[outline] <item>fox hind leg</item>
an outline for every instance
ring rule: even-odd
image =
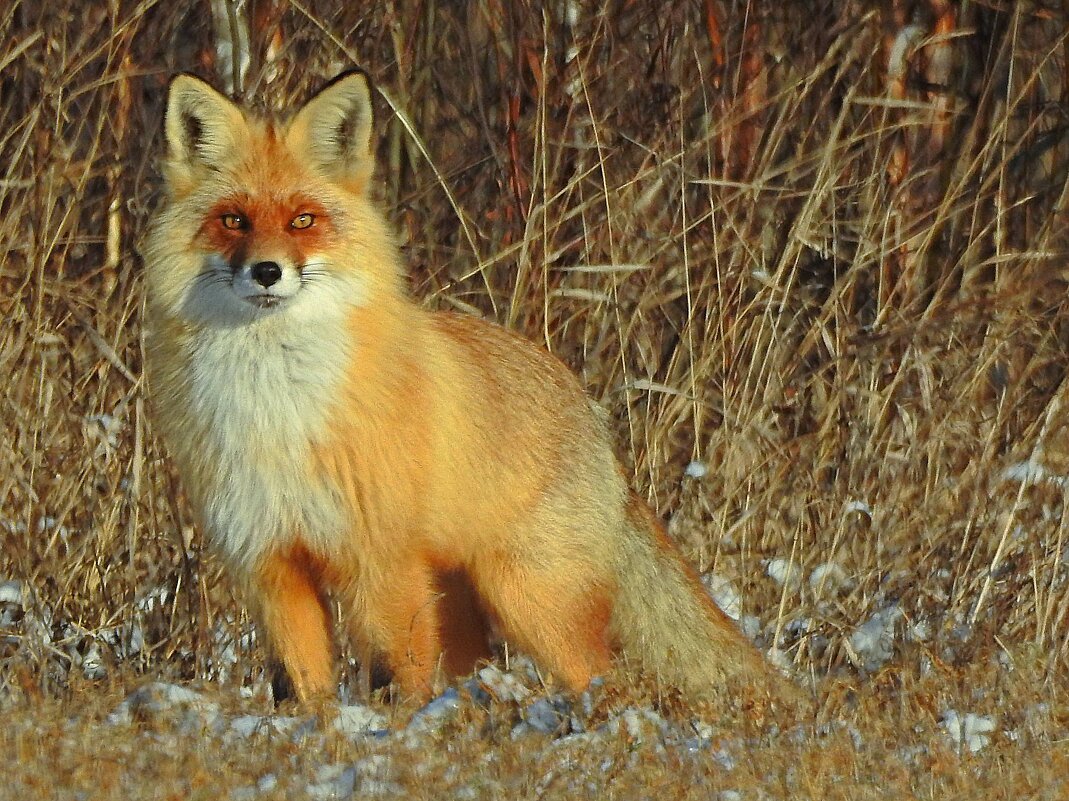
[[[593,580],[585,582],[571,571],[550,565],[533,568],[519,565],[518,560],[494,560],[492,564],[484,565],[476,579],[480,593],[501,623],[506,637],[527,651],[572,691],[580,691],[588,685],[591,679],[608,671],[612,656],[609,629],[612,611],[611,589]]]

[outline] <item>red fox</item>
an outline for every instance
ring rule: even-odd
[[[400,254],[372,197],[372,105],[363,72],[340,74],[284,122],[254,117],[197,77],[178,75],[170,85],[166,113],[165,199],[150,228],[145,249],[147,291],[147,370],[159,426],[207,536],[240,587],[302,702],[330,696],[335,690],[329,596],[339,600],[357,652],[383,662],[404,695],[426,699],[441,678],[465,675],[490,654],[488,635],[497,630],[573,691],[583,689],[619,652],[692,697],[710,697],[730,678],[767,682],[771,667],[708,596],[642,500],[629,489],[604,425],[576,379],[557,358],[502,327],[466,315],[428,312],[407,296]]]

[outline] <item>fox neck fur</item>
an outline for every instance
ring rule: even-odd
[[[157,370],[155,396],[169,409],[159,418],[180,461],[190,465],[187,475],[198,477],[191,488],[209,537],[229,563],[248,570],[269,551],[289,546],[299,539],[316,553],[334,553],[350,533],[341,490],[321,468],[336,437],[341,416],[350,437],[385,428],[398,403],[413,403],[415,399],[400,397],[405,388],[390,378],[404,372],[420,337],[424,314],[403,298],[376,298],[376,310],[353,305],[342,292],[321,292],[283,315],[271,315],[239,327],[190,327],[175,320],[159,320],[149,338],[150,347],[161,337],[169,338],[170,363],[176,351],[182,356],[172,370]],[[352,393],[349,388],[361,384],[371,392]],[[374,338],[359,333],[374,329]]]

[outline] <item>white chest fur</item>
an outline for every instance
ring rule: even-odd
[[[206,473],[202,514],[211,539],[230,562],[250,566],[265,551],[299,536],[315,549],[328,552],[343,527],[342,513],[336,493],[312,467],[311,450],[324,438],[327,416],[343,381],[349,352],[342,315],[328,308],[318,320],[283,312],[248,325],[206,330],[196,339],[191,351],[189,384],[191,412],[204,443],[191,442],[192,457]]]

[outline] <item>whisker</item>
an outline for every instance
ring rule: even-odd
[[[202,273],[193,280],[195,284],[202,286],[225,285],[229,283],[229,276],[225,274]]]
[[[329,269],[331,265],[327,262],[310,262],[301,266],[300,273],[300,284],[304,286],[322,279],[331,277],[332,273]]]

